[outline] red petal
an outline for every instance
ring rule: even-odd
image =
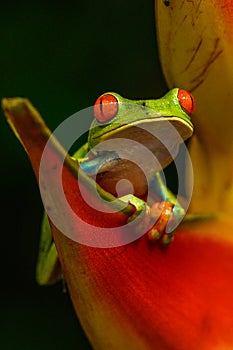
[[[233,326],[233,285],[232,281],[233,259],[232,221],[224,221],[219,219],[200,223],[185,223],[176,233],[175,241],[165,251],[158,245],[154,245],[144,236],[135,242],[122,247],[109,249],[91,248],[72,241],[62,234],[53,226],[53,233],[70,293],[77,313],[95,349],[159,349],[188,350],[233,349],[233,338],[231,330]],[[41,155],[50,133],[36,111],[25,101],[13,109],[14,100],[3,103],[4,108],[10,122],[17,131],[28,153],[37,177]],[[64,181],[67,195],[74,208],[82,211],[82,215],[90,216],[94,213],[89,210],[82,210],[82,198],[79,194],[79,188],[75,184],[75,167],[71,159],[67,159],[64,166]],[[48,167],[48,176],[53,176],[56,184],[56,176],[51,170],[51,164],[60,160],[59,156],[63,150],[55,139],[50,155],[52,161]],[[124,215],[115,214],[107,216],[120,223],[126,219]],[[102,217],[97,215],[94,220],[100,221]],[[58,205],[57,210],[63,211]],[[85,186],[85,179],[81,185]]]

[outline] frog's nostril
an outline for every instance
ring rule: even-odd
[[[118,101],[116,97],[114,95],[110,94],[104,94],[97,99],[94,105],[94,113],[96,120],[100,123],[105,123],[109,121],[117,114],[118,108]]]

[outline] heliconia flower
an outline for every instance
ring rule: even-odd
[[[149,241],[146,235],[131,243],[120,247],[110,248],[97,248],[83,245],[72,240],[62,233],[51,223],[52,230],[63,272],[74,307],[84,329],[94,349],[99,350],[111,349],[120,350],[125,349],[142,350],[146,349],[173,350],[225,350],[233,348],[233,336],[231,331],[233,327],[233,285],[232,281],[233,261],[233,221],[225,217],[218,218],[204,221],[194,221],[181,224],[177,230],[174,242],[165,249],[159,245]],[[2,104],[8,121],[27,152],[34,171],[38,180],[40,162],[45,146],[51,134],[39,114],[26,99],[4,99]],[[84,176],[77,179],[77,164],[67,155],[63,167],[63,184],[68,201],[72,207],[83,219],[100,227],[119,226],[126,221],[129,212],[93,215],[94,209],[85,204],[80,192],[81,187],[85,190],[90,201],[97,201],[91,190],[89,180]],[[53,139],[48,155],[46,174],[55,185],[46,189],[51,198],[57,182],[57,168],[65,152],[58,141]],[[72,228],[69,216],[65,216],[60,203],[54,203],[54,209],[58,215],[64,216],[64,224]],[[74,223],[74,229],[81,230]]]

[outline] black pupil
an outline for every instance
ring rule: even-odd
[[[102,114],[103,110],[103,102],[101,98],[100,102],[99,106],[100,104],[100,111]]]
[[[166,6],[170,6],[170,1],[168,0],[164,0],[165,7]]]
[[[192,107],[193,109],[194,103],[193,96],[191,94],[190,96]]]

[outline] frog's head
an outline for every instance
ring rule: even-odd
[[[191,121],[191,115],[195,108],[195,101],[192,95],[187,91],[176,88],[174,88],[161,98],[153,100],[131,100],[124,98],[117,93],[109,92],[102,95],[97,99],[94,105],[94,110],[95,120],[93,121],[90,129],[88,142],[90,148],[101,145],[103,141],[116,138],[127,138],[139,142],[147,147],[154,153],[161,154],[160,160],[164,167],[171,162],[167,150],[170,146],[178,148],[179,144],[189,138],[193,132],[193,125]],[[176,132],[171,134],[171,130],[175,128]],[[166,140],[165,144],[161,141]]]

